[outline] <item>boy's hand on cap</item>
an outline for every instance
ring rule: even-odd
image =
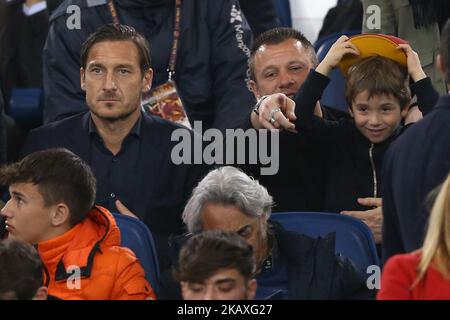
[[[359,55],[359,51],[355,45],[350,41],[349,37],[343,35],[332,45],[325,57],[315,70],[322,74],[327,76],[334,67],[340,62],[344,55],[348,54]]]
[[[414,82],[416,82],[425,78],[426,78],[426,75],[423,70],[421,64],[418,54],[413,50],[409,44],[401,44],[396,48],[399,50],[403,50],[405,53],[407,57],[407,66],[409,75],[410,75]]]

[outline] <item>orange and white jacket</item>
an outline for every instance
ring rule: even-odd
[[[89,212],[88,217],[65,233],[55,238],[39,243],[37,249],[45,266],[46,282],[50,295],[62,299],[103,300],[122,300],[156,299],[155,295],[150,285],[145,278],[145,273],[139,261],[131,250],[120,246],[120,232],[112,215],[108,210],[97,205]]]

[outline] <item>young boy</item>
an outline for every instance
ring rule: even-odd
[[[381,241],[381,207],[377,210],[371,218],[363,212],[345,212],[345,210],[367,210],[366,206],[381,206],[379,184],[383,156],[390,145],[406,127],[402,125],[402,119],[407,115],[411,99],[411,93],[408,86],[408,72],[414,82],[410,87],[417,96],[419,109],[424,114],[431,110],[437,100],[438,96],[422,69],[417,55],[409,45],[401,44],[398,49],[404,51],[407,56],[407,69],[395,61],[379,56],[365,58],[350,68],[346,85],[346,97],[351,118],[338,121],[328,121],[314,115],[314,109],[329,81],[328,74],[341,60],[344,55],[349,54],[359,55],[359,51],[347,36],[341,36],[330,49],[327,55],[315,70],[311,69],[307,78],[295,96],[295,107],[291,100],[282,102],[277,106],[283,110],[273,108],[273,102],[267,99],[267,104],[272,103],[272,107],[263,109],[263,117],[271,119],[270,123],[276,127],[281,126],[292,130],[293,126],[288,126],[280,110],[291,120],[295,120],[295,128],[324,149],[327,161],[327,181],[323,211],[342,212],[354,215],[366,222],[374,233],[377,242]],[[366,217],[371,220],[365,221]]]
[[[253,300],[255,296],[257,284],[254,278],[255,264],[252,246],[246,242],[244,238],[237,233],[218,230],[212,230],[203,232],[194,236],[188,240],[181,250],[177,266],[174,270],[174,277],[180,282],[183,299],[188,300]]]
[[[43,264],[46,276],[44,281],[50,295],[60,299],[103,300],[121,300],[154,299],[155,295],[146,279],[144,271],[135,255],[129,249],[120,247],[120,232],[111,213],[103,207],[94,206],[96,183],[92,170],[76,155],[65,149],[51,149],[30,154],[20,162],[0,168],[0,182],[8,186],[11,198],[0,212],[6,219],[6,227],[9,239],[18,239],[35,245]]]

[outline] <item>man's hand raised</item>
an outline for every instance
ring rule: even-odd
[[[277,129],[284,129],[294,131],[296,126],[291,121],[296,120],[295,111],[295,102],[282,93],[275,93],[264,98],[259,107],[258,111],[259,115],[252,113],[252,124],[254,128],[259,129],[265,128],[270,130]]]

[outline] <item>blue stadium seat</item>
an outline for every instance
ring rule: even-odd
[[[160,276],[160,273],[154,241],[150,231],[146,225],[138,219],[117,213],[112,213],[120,230],[121,234],[121,245],[130,249],[133,251],[140,261],[145,271],[147,280],[149,281],[157,297],[158,295],[158,280]]]
[[[348,112],[347,104],[345,100],[345,79],[339,69],[335,68],[331,72],[329,76],[331,80],[327,87],[323,92],[322,97],[320,101],[322,105],[334,108],[341,111]],[[346,35],[350,37],[357,34],[360,34],[360,31],[350,31],[348,32],[339,33],[325,37],[316,41],[314,45],[317,55],[319,62],[322,61],[335,41],[342,35]]]
[[[364,223],[357,219],[349,216],[332,213],[310,212],[284,212],[280,213],[273,213],[270,218],[282,224],[285,229],[313,237],[324,236],[332,232],[336,232],[336,252],[341,254],[345,257],[351,259],[355,265],[361,269],[366,275],[367,267],[373,265],[380,265],[373,236],[370,230]]]
[[[10,115],[20,124],[28,126],[37,126],[42,124],[43,106],[43,88],[13,88],[11,93],[10,104]]]

